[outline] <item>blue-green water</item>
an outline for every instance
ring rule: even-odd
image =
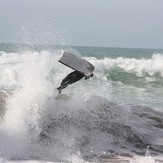
[[[163,65],[163,50],[159,49],[138,49],[118,48],[96,47],[81,47],[36,45],[14,44],[0,44],[0,113],[2,119],[0,131],[0,158],[21,158],[25,159],[38,158],[51,161],[64,160],[71,156],[77,156],[85,160],[96,160],[107,156],[138,155],[144,155],[148,146],[150,155],[154,156],[163,154],[163,145],[162,141],[163,127]],[[57,88],[64,77],[72,70],[58,62],[63,50],[70,52],[87,60],[95,66],[94,77],[86,81],[82,80],[67,87],[63,92],[66,97],[57,98]],[[6,146],[10,141],[11,147]]]

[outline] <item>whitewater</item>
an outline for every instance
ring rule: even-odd
[[[142,163],[158,163],[163,162],[162,153],[163,155],[163,100],[163,54],[158,52],[148,56],[141,57],[117,54],[115,56],[103,54],[105,49],[100,48],[92,54],[88,55],[90,48],[63,47],[43,50],[33,50],[25,49],[17,51],[0,49],[0,162],[74,162],[108,162],[112,163],[117,162]],[[63,99],[55,99],[58,95],[57,88],[64,77],[73,70],[58,62],[63,50],[66,50],[84,58],[95,66],[94,77],[86,81],[82,80],[70,86],[63,90],[63,94],[70,94],[69,98]],[[108,48],[107,51],[112,50]]]

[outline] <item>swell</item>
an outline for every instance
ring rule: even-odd
[[[21,117],[14,116],[14,119],[8,119],[18,126],[13,126],[9,123],[8,129],[10,129],[6,134],[4,130],[2,130],[3,124],[1,124],[0,132],[1,136],[6,135],[7,139],[2,137],[0,139],[2,147],[1,152],[7,154],[11,152],[11,157],[16,159],[21,158],[45,159],[49,161],[62,161],[71,156],[78,156],[85,160],[95,161],[99,158],[122,156],[133,157],[135,154],[145,156],[147,148],[151,156],[160,156],[163,152],[162,136],[163,132],[163,112],[150,107],[135,105],[118,104],[103,97],[91,95],[91,96],[83,95],[86,96],[82,99],[80,95],[71,95],[67,100],[63,99],[56,99],[53,97],[47,98],[46,96],[43,104],[42,100],[30,105],[25,105],[25,108],[14,109],[11,113],[18,116],[20,111]],[[10,150],[4,143],[4,139],[6,144],[10,143]],[[16,124],[15,121],[19,121]],[[17,140],[17,135],[19,139]]]
[[[105,70],[105,74],[109,80],[110,80],[114,83],[117,82],[121,82],[121,83],[129,86],[130,85],[137,87],[146,87],[146,88],[150,87],[154,87],[159,88],[163,87],[163,78],[159,72],[157,72],[153,75],[150,75],[146,72],[142,72],[142,74],[140,75],[132,71],[130,72],[128,72],[121,68],[117,67],[114,67],[110,69],[106,71]]]
[[[128,156],[132,157],[135,153],[139,155],[145,155],[147,147],[149,150],[150,154],[154,156],[159,155],[163,152],[163,145],[161,142],[162,140],[163,128],[162,124],[163,120],[163,113],[154,110],[148,107],[128,105],[120,105],[116,103],[110,101],[104,98],[96,96],[91,96],[86,105],[78,110],[71,112],[69,107],[65,108],[70,112],[63,112],[57,116],[53,115],[48,120],[44,117],[42,117],[43,122],[41,125],[42,130],[38,136],[39,143],[43,145],[46,150],[50,151],[56,148],[60,148],[60,150],[68,153],[72,155],[74,154],[80,153],[80,156],[85,159],[93,159],[104,156],[115,156],[119,155],[124,156]],[[53,145],[50,150],[48,144]]]

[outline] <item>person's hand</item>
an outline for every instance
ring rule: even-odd
[[[93,77],[93,74],[92,74],[88,76],[85,76],[85,80],[90,79],[88,78]]]

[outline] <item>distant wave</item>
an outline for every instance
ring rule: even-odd
[[[154,74],[159,73],[162,78],[163,76],[163,55],[161,54],[153,54],[152,58],[148,59],[140,59],[132,58],[118,57],[115,59],[110,58],[106,57],[103,59],[89,58],[89,57],[85,59],[87,59],[93,64],[95,65],[97,71],[103,71],[108,70],[114,67],[118,67],[126,71],[127,72],[134,72],[139,76],[143,75],[143,73],[147,73],[152,76],[152,75],[156,75]]]

